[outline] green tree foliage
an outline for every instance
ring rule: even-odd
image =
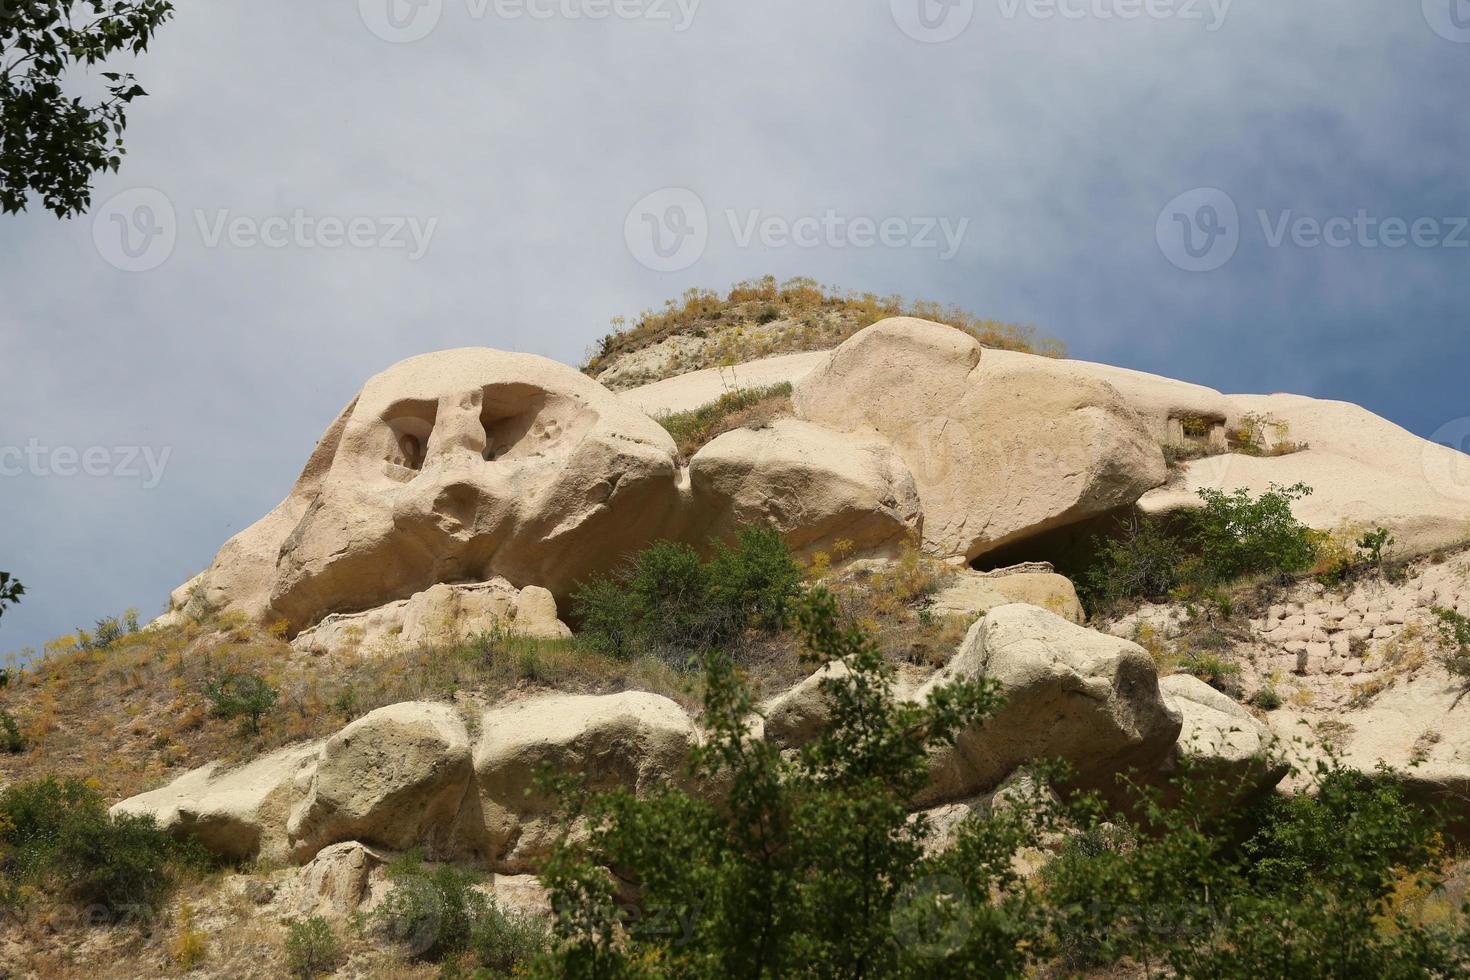
[[[1165,808],[1152,796],[1141,824],[1093,821],[1088,832],[1073,838],[1041,876],[1051,912],[1051,934],[1064,964],[1077,971],[1128,957],[1156,971],[1162,965],[1179,976],[1222,978],[1297,977],[1421,977],[1463,975],[1470,953],[1462,919],[1438,926],[1417,920],[1395,899],[1406,887],[1427,894],[1436,883],[1442,841],[1428,815],[1407,803],[1396,784],[1325,762],[1312,773],[1315,791],[1244,806],[1239,789],[1195,771],[1183,780],[1183,802]]]
[[[123,141],[127,107],[134,99],[147,94],[130,73],[102,72],[107,97],[94,102],[67,93],[67,74],[77,66],[93,66],[116,54],[135,55],[144,51],[158,28],[173,15],[173,4],[165,0],[3,0],[0,4],[0,209],[9,214],[26,209],[30,195],[38,195],[45,207],[59,217],[71,217],[90,207],[92,178],[97,172],[116,171],[126,150]]]
[[[206,861],[197,846],[182,843],[156,828],[151,817],[110,816],[101,795],[80,780],[48,777],[12,785],[0,792],[0,882],[13,897],[17,885],[32,884],[100,909],[109,918],[119,918],[157,907],[173,888],[180,875],[200,868]]]
[[[797,621],[812,662],[842,661],[848,669],[823,681],[833,721],[819,738],[790,755],[750,733],[754,699],[727,656],[708,656],[704,722],[710,733],[691,761],[690,781],[725,788],[718,803],[668,784],[640,799],[625,790],[585,797],[567,783],[571,819],[587,819],[590,832],[585,841],[560,845],[544,878],[552,889],[563,944],[545,972],[569,977],[684,976],[688,977],[965,975],[1025,961],[1014,934],[1028,920],[1018,881],[1009,868],[1009,856],[1029,829],[999,818],[971,829],[958,849],[945,859],[924,857],[925,817],[910,817],[911,800],[926,781],[928,753],[992,711],[998,699],[988,682],[960,682],[940,688],[922,705],[893,697],[894,670],[869,636],[838,625],[835,599],[819,590],[797,603]],[[971,895],[1000,896],[976,922],[967,915],[960,931],[951,931],[955,900]],[[934,936],[955,949],[946,961],[925,955]],[[914,942],[906,946],[894,942],[895,919]],[[638,895],[636,907],[619,908],[619,893]],[[617,868],[616,881],[602,869]]]
[[[607,653],[623,658],[645,648],[681,660],[712,647],[732,643],[747,629],[779,630],[786,619],[788,607],[800,590],[801,572],[778,533],[768,528],[752,527],[741,530],[733,547],[715,541],[708,561],[687,545],[663,541],[638,554],[621,573],[584,583],[572,599],[583,639]]]
[[[25,588],[21,582],[8,573],[0,572],[0,615],[2,615],[6,607],[17,603],[25,593]]]

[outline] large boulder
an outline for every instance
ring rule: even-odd
[[[689,469],[695,509],[706,536],[728,536],[742,526],[764,523],[775,527],[794,550],[800,553],[828,550],[844,539],[857,553],[894,552],[918,534],[921,518],[918,495],[911,474],[887,444],[876,439],[840,434],[808,422],[782,418],[767,427],[735,429],[714,439],[694,456]]]
[[[569,638],[572,632],[558,617],[556,599],[545,589],[534,585],[518,590],[502,578],[488,582],[464,585],[438,584],[409,598],[360,613],[332,613],[315,626],[298,634],[291,645],[300,652],[321,655],[349,650],[388,655],[408,647],[431,643],[451,643],[483,633],[497,631],[541,638]]]
[[[1165,768],[1165,774],[1177,771],[1186,762],[1191,771],[1232,784],[1245,783],[1249,789],[1264,790],[1280,782],[1288,767],[1280,758],[1271,759],[1274,739],[1269,729],[1242,705],[1198,678],[1184,673],[1161,678],[1159,685],[1167,704],[1180,714],[1183,722],[1179,738]]]
[[[971,627],[954,659],[912,696],[923,701],[936,686],[961,679],[989,678],[998,682],[1006,701],[994,715],[959,736],[955,746],[936,755],[925,801],[959,800],[994,787],[1031,760],[1059,758],[1071,763],[1084,785],[1109,786],[1115,774],[1129,769],[1150,770],[1161,764],[1177,740],[1183,719],[1163,698],[1154,662],[1142,648],[1130,642],[1085,629],[1053,613],[1024,603],[998,607]]]
[[[296,858],[306,860],[328,845],[351,840],[399,850],[421,845],[431,853],[446,853],[454,846],[462,807],[470,793],[473,774],[469,739],[464,724],[451,706],[429,703],[401,703],[378,709],[351,723],[323,744],[308,794],[290,815],[287,830]]]
[[[195,589],[213,609],[238,609],[257,620],[285,619],[296,633],[332,613],[367,609],[413,595],[441,582],[478,582],[501,576],[516,584],[536,583],[564,596],[578,580],[606,570],[623,555],[666,533],[680,503],[674,442],[661,426],[573,368],[537,356],[471,348],[413,357],[372,378],[323,439],[286,503],[226,545]]]
[[[289,849],[285,829],[289,813],[306,796],[322,743],[314,742],[277,751],[241,766],[229,767],[214,762],[185,774],[162,788],[121,801],[111,809],[114,814],[150,815],[161,829],[196,839],[210,852],[236,861],[259,857],[273,862],[286,859]]]
[[[948,326],[910,318],[893,318],[864,329],[833,351],[827,361],[795,384],[793,399],[798,417],[841,431],[879,435],[889,442],[914,476],[924,516],[923,539],[930,552],[970,560],[1010,543],[1133,504],[1143,493],[1163,483],[1167,474],[1159,442],[1113,386],[1067,369],[1044,357],[985,350],[967,334]]]
[[[605,696],[545,695],[486,712],[473,758],[485,856],[497,871],[516,875],[530,870],[568,830],[557,822],[557,802],[542,792],[537,777],[547,767],[559,774],[581,774],[591,790],[623,787],[640,793],[682,778],[685,761],[696,740],[696,729],[686,712],[673,701],[650,693],[628,692]]]

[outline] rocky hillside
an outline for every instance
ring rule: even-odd
[[[63,638],[0,689],[11,754],[0,755],[0,902],[16,920],[0,950],[17,975],[425,975],[472,966],[509,972],[547,963],[552,892],[572,880],[647,914],[647,888],[675,887],[677,873],[611,880],[605,869],[727,839],[725,831],[650,842],[670,826],[717,826],[753,771],[768,800],[788,786],[867,815],[842,826],[893,819],[896,866],[1024,904],[1063,892],[1077,854],[1135,820],[1142,792],[1188,803],[1180,774],[1207,772],[1258,834],[1303,816],[1279,800],[1320,798],[1316,761],[1365,773],[1386,762],[1413,799],[1470,815],[1464,695],[1470,670],[1470,500],[1448,475],[1470,462],[1350,405],[1286,396],[1235,396],[1138,372],[1032,354],[1029,334],[993,325],[900,317],[870,298],[837,301],[804,283],[740,285],[725,302],[699,296],[607,343],[587,374],[542,358],[477,348],[424,354],[375,375],[329,427],[282,504],[231,540],[148,627],[107,621],[92,635]],[[173,891],[140,890],[143,925],[111,915],[118,884],[45,843],[82,830],[30,830],[50,808],[98,839],[128,830],[126,849]],[[1153,947],[1079,957],[1070,924],[1002,943],[1027,970],[1128,970]],[[560,845],[596,829],[565,808],[577,784],[640,825],[631,838],[599,838],[606,861],[577,871]],[[1035,789],[1028,807],[1094,793],[1110,822],[1005,823],[1001,813]],[[885,774],[854,797],[827,797],[853,754],[889,745]],[[105,927],[70,921],[81,895],[107,894]],[[1439,888],[1395,903],[1410,937]],[[677,957],[622,923],[618,948]],[[1390,893],[1410,860],[1396,850],[1375,879]],[[1000,854],[987,885],[971,879],[982,854]],[[1352,892],[1368,929],[1376,904]],[[1434,868],[1453,867],[1453,851],[1435,850]],[[1142,836],[1117,854],[1148,855]]]
[[[601,339],[583,370],[616,392],[706,368],[732,366],[780,354],[829,350],[858,331],[884,318],[910,315],[955,326],[989,347],[1059,356],[1065,352],[1061,341],[1037,336],[1036,328],[976,317],[959,308],[821,287],[813,280],[798,278],[779,283],[770,276],[737,284],[723,297],[709,290],[692,289],[660,311],[645,311],[630,325],[623,317],[613,321],[614,331]]]

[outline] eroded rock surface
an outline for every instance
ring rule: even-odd
[[[998,357],[958,330],[921,320],[898,318],[877,323],[846,341],[820,366],[796,383],[793,400],[798,416],[839,431],[876,434],[888,441],[913,474],[924,514],[923,541],[931,552],[970,560],[1008,543],[1132,504],[1146,491],[1163,483],[1167,474],[1159,443],[1114,388],[1104,382],[1060,369],[1043,357]]]
[[[1128,768],[1150,769],[1161,763],[1176,741],[1183,721],[1161,693],[1155,664],[1137,644],[1087,630],[1045,610],[1023,603],[997,607],[971,628],[954,659],[913,696],[922,701],[935,686],[958,679],[990,678],[999,682],[1006,702],[991,718],[960,736],[955,747],[937,754],[926,800],[959,800],[995,786],[1028,761],[1060,757],[1073,765],[1086,784],[1103,783]]]
[[[783,418],[761,429],[737,429],[717,437],[694,456],[690,465],[693,517],[707,536],[729,537],[742,526],[765,523],[777,529],[796,553],[803,554],[831,548],[840,540],[861,554],[895,553],[919,531],[922,522],[918,495],[912,476],[897,455],[881,440],[840,434],[808,422]]]

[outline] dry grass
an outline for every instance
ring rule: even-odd
[[[779,418],[790,417],[793,413],[791,401],[792,386],[789,382],[775,385],[737,389],[728,392],[713,402],[689,411],[660,415],[658,420],[676,442],[682,463],[686,463],[697,451],[720,435],[741,428],[762,428]]]
[[[297,652],[268,631],[225,619],[126,634],[105,650],[79,650],[60,641],[0,690],[0,706],[15,716],[27,741],[24,752],[0,756],[0,781],[33,778],[50,772],[92,779],[109,799],[125,798],[212,760],[240,761],[283,745],[331,734],[352,719],[383,705],[412,700],[447,700],[466,695],[490,703],[544,689],[581,693],[609,693],[633,688],[663,694],[691,707],[699,702],[699,678],[651,658],[619,662],[581,648],[575,641],[552,641],[489,633],[460,643],[405,649],[386,656],[350,652],[320,658]],[[227,672],[257,673],[281,693],[275,706],[263,717],[260,734],[243,733],[239,721],[215,717],[203,692],[208,682]]]
[[[645,311],[630,325],[622,316],[611,321],[614,328],[590,354],[584,370],[595,377],[613,366],[619,358],[677,336],[710,339],[700,354],[670,372],[639,378],[642,384],[678,373],[737,363],[775,354],[830,349],[870,324],[892,316],[914,316],[955,326],[989,347],[1063,356],[1065,348],[1059,340],[1038,337],[1035,326],[1010,324],[974,316],[958,307],[823,287],[809,278],[794,278],[781,283],[771,276],[736,284],[723,298],[711,290],[691,289],[659,311]]]

